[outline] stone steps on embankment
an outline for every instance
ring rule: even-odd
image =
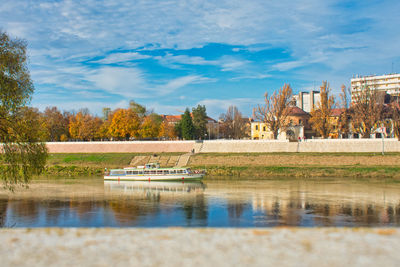
[[[134,156],[130,162],[130,166],[137,166],[144,165],[148,163],[158,163],[163,167],[172,167],[177,166],[181,157],[182,156],[168,156],[170,155],[160,156],[156,155],[148,156],[138,155],[140,156]],[[187,160],[188,159],[184,158],[182,159],[183,164],[187,164]]]
[[[190,159],[190,156],[193,154],[191,153],[188,153],[181,155],[176,165],[178,167],[182,167],[187,166]]]
[[[172,167],[176,166],[179,160],[180,156],[170,156],[170,157],[167,164],[168,167]]]
[[[130,163],[130,166],[137,166],[144,165],[149,162],[150,156],[136,156],[134,157],[133,157]]]

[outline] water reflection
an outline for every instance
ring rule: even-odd
[[[400,226],[400,185],[392,184],[350,181],[337,182],[329,181],[232,181],[218,182],[210,181],[205,183],[197,182],[188,183],[176,182],[125,182],[95,180],[91,182],[79,180],[63,182],[44,181],[34,183],[29,190],[21,190],[14,194],[4,191],[0,191],[0,227],[40,227],[44,226],[77,227],[129,227],[133,226],[152,227],[164,226],[257,227],[290,226]]]

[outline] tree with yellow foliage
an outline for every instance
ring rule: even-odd
[[[148,116],[145,117],[142,124],[141,125],[139,132],[140,137],[146,139],[153,139],[159,136],[161,123],[162,121],[161,117],[158,115],[153,113]]]
[[[93,140],[101,138],[100,133],[101,126],[103,122],[100,118],[92,116],[86,112],[80,110],[75,116],[71,116],[70,120],[69,129],[70,134],[72,138],[86,141]]]
[[[176,139],[177,135],[176,134],[174,125],[172,123],[168,123],[170,122],[164,120],[161,124],[160,127],[159,136],[160,138],[169,139]]]
[[[112,118],[111,125],[110,123],[109,131],[112,137],[118,139],[124,139],[128,140],[132,137],[138,138],[140,135],[139,130],[141,123],[139,116],[131,109],[119,109],[115,111],[115,112]]]
[[[334,96],[330,95],[331,90],[328,83],[325,80],[320,87],[320,102],[317,106],[317,108],[312,110],[310,114],[311,116],[310,122],[314,130],[323,138],[327,138],[331,132],[333,130],[334,126],[331,119],[332,110],[335,104],[335,100]]]

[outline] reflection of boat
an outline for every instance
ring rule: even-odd
[[[143,166],[133,167],[129,167],[121,169],[113,169],[105,173],[104,180],[137,180],[141,181],[162,180],[195,180],[202,179],[204,175],[204,171],[193,170],[193,171],[189,168],[160,168],[159,163],[150,163]]]
[[[126,193],[143,192],[151,191],[158,192],[183,192],[190,193],[199,192],[203,192],[206,186],[200,181],[181,182],[175,181],[176,182],[158,181],[104,181],[104,187],[109,190],[113,192],[122,192]]]

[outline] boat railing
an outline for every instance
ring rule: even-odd
[[[206,174],[206,170],[191,170],[187,173],[192,174]]]

